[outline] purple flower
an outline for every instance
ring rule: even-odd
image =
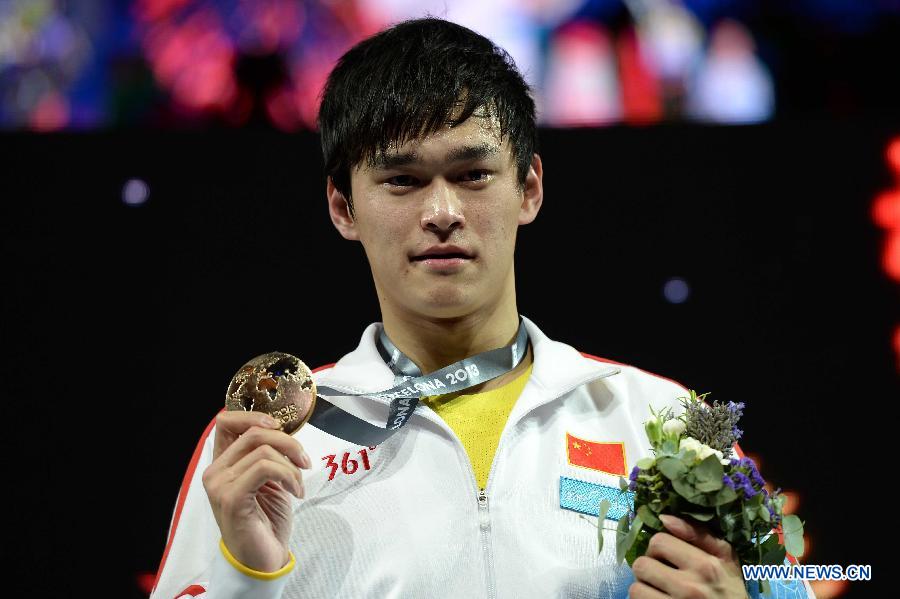
[[[699,397],[692,392],[691,399],[683,398],[685,427],[684,435],[723,453],[726,457],[731,457],[734,445],[737,440],[735,433],[740,431],[737,426],[743,410],[744,404],[735,402],[721,403],[715,400],[711,406],[698,401]]]
[[[753,481],[756,486],[761,488],[766,484],[764,480],[755,468],[751,473],[751,477]]]
[[[731,478],[727,475],[723,475],[723,484],[728,487],[732,489],[735,489],[735,485]]]
[[[637,479],[640,472],[640,467],[635,466],[632,470],[629,476],[629,480],[630,482],[628,487],[630,491],[634,491],[637,486]]]
[[[751,498],[758,493],[751,483],[750,479],[741,471],[737,471],[732,474],[732,480],[737,488],[738,487],[743,491],[745,500]]]
[[[757,468],[754,462],[749,458],[742,458],[742,463],[741,465],[749,471],[750,477],[756,485],[758,487],[762,487],[766,484],[764,480],[759,473]]]
[[[729,401],[728,406],[728,410],[733,413],[737,413],[740,417],[745,406],[743,402],[734,403],[736,402]]]

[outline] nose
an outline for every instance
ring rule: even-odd
[[[436,183],[433,192],[427,196],[423,209],[421,224],[422,228],[433,232],[439,235],[447,235],[455,229],[463,227],[465,223],[461,203],[452,189],[445,184]]]

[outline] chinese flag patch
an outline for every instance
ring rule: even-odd
[[[626,464],[624,442],[602,442],[583,440],[566,432],[567,456],[569,464],[620,476],[626,476]]]

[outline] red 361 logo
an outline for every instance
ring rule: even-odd
[[[345,474],[350,475],[354,474],[359,468],[359,461],[361,461],[364,470],[371,470],[368,453],[366,448],[362,448],[353,454],[354,456],[358,454],[361,460],[351,459],[351,452],[344,452],[340,465],[335,460],[338,454],[333,454],[321,457],[323,460],[327,460],[326,467],[330,467],[331,471],[328,478],[329,481],[333,479],[339,469]],[[367,450],[371,451],[375,450],[377,446],[369,446]]]

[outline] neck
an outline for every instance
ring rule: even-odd
[[[515,337],[519,324],[519,316],[514,300],[487,307],[473,313],[453,318],[435,318],[403,311],[382,310],[385,332],[394,344],[418,366],[424,374],[436,371],[443,367],[476,354],[508,345]]]

